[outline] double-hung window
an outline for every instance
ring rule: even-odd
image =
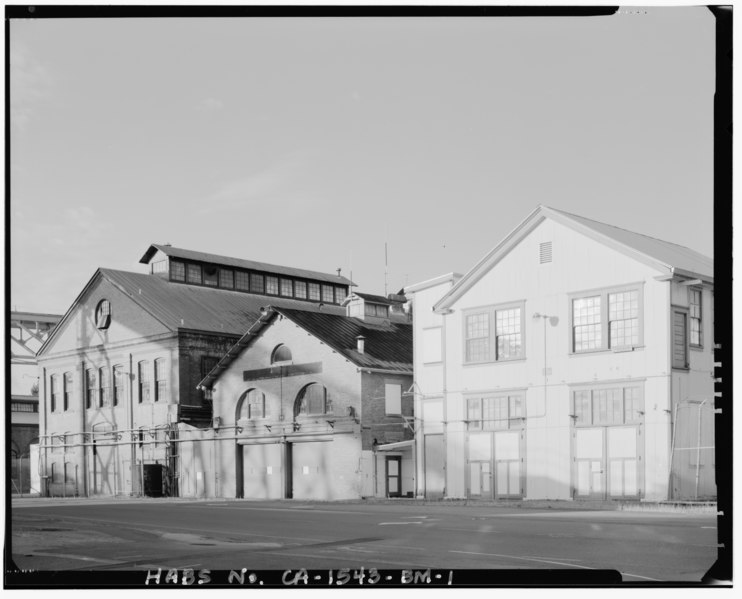
[[[642,345],[643,339],[642,288],[638,285],[623,288],[602,290],[570,295],[571,338],[571,352],[580,353],[605,350],[628,350]]]
[[[123,397],[124,391],[124,373],[122,365],[115,365],[113,368],[113,405],[117,406]]]
[[[149,362],[147,361],[142,361],[138,363],[139,398],[138,399],[139,403],[149,402],[150,397],[150,386],[151,376]]]
[[[97,374],[96,370],[91,368],[86,370],[86,408],[97,407],[96,394],[97,396]]]
[[[64,374],[63,383],[64,383],[63,394],[63,411],[67,411],[69,409],[70,401],[70,396],[72,392],[73,379],[71,371]]]
[[[465,363],[476,363],[519,359],[524,357],[524,306],[522,302],[518,304],[498,306],[468,311],[464,314],[464,357]]]
[[[702,339],[702,290],[697,288],[689,288],[689,322],[690,326],[689,337],[689,343],[691,347],[700,348],[703,346]]]
[[[99,369],[99,407],[110,406],[110,371],[105,367]]]

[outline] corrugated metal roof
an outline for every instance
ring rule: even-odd
[[[592,229],[599,233],[676,269],[684,270],[688,273],[701,275],[713,279],[713,259],[683,246],[651,237],[614,226],[552,208],[547,209]]]
[[[370,324],[356,318],[319,312],[309,312],[277,307],[276,311],[283,315],[343,355],[359,367],[407,372],[412,371],[412,328],[410,324],[406,324],[391,322],[387,324]],[[358,335],[365,337],[365,347],[363,355],[356,350]]]
[[[341,285],[354,285],[351,280],[339,275],[277,265],[230,257],[217,255],[164,245],[152,244],[139,261],[143,263],[148,263],[154,255],[153,248],[171,257],[216,264],[265,272],[275,274],[311,279]]]
[[[270,305],[292,308],[298,311],[305,310],[321,310],[335,314],[344,314],[345,310],[339,306],[325,304],[321,307],[316,303],[203,287],[168,282],[160,276],[107,269],[100,269],[101,274],[120,288],[147,311],[173,331],[184,329],[241,336],[261,315],[260,308]]]

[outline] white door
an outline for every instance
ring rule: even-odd
[[[604,428],[585,428],[574,430],[574,460],[575,464],[574,477],[575,482],[574,489],[575,496],[583,498],[594,497],[604,497],[605,491],[604,474]]]
[[[499,431],[494,433],[495,485],[495,496],[500,497],[522,497],[521,470],[521,431]]]

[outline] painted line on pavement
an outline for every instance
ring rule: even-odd
[[[597,569],[592,567],[583,566],[576,564],[572,564],[562,561],[547,560],[541,559],[516,556],[501,554],[496,554],[475,552],[451,550],[450,553],[455,553],[476,555],[500,557],[510,559],[529,561],[539,562],[551,564],[568,566],[576,568],[589,569]]]
[[[48,557],[54,557],[101,563],[109,565],[121,564],[123,562],[117,561],[94,558],[86,556],[73,554],[64,554],[41,552],[34,552],[27,554],[23,554],[24,556],[33,557],[39,556]]]
[[[649,577],[634,574],[622,572],[619,573],[623,576],[626,576],[638,578],[639,578],[652,581],[660,581],[660,579],[657,579]]]
[[[378,523],[379,526],[390,525],[410,525],[421,524],[421,522],[414,521],[416,522],[384,522]]]
[[[242,510],[265,511],[285,511],[303,514],[308,512],[313,513],[346,514],[355,514],[378,515],[379,512],[349,510],[340,510],[307,509],[297,507],[295,508],[280,508],[241,506],[232,506],[217,504],[206,504],[210,507],[214,507],[223,509]]]

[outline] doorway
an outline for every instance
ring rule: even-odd
[[[402,493],[401,488],[401,456],[386,456],[386,497],[401,497]]]

